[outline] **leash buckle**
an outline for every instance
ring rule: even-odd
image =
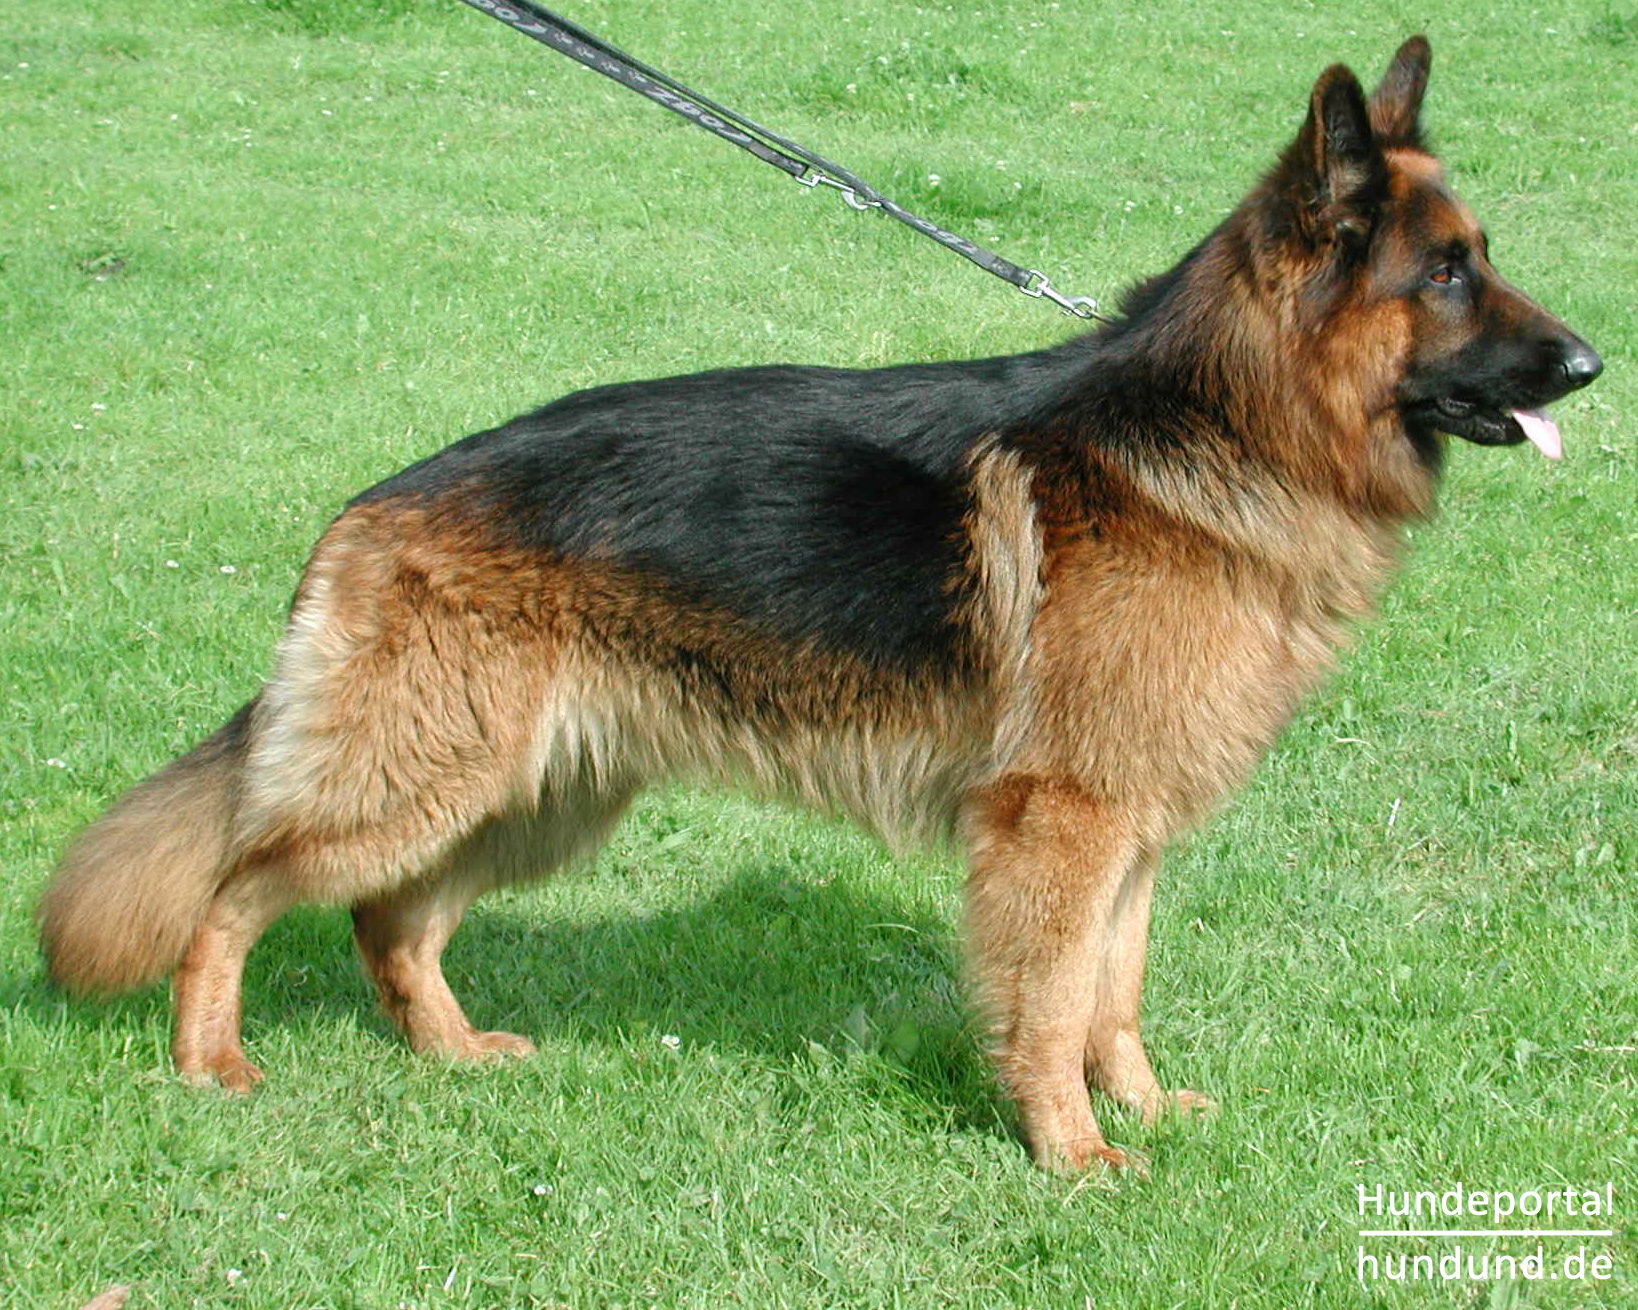
[[[860,199],[855,188],[816,170],[814,170],[794,178],[801,184],[810,188],[822,185],[832,187],[840,192],[843,200],[852,208],[860,212],[882,207],[879,199]]]
[[[1095,298],[1088,296],[1066,296],[1055,289],[1046,275],[1038,270],[1027,270],[1028,281],[1019,285],[1019,289],[1023,294],[1036,298],[1046,298],[1056,304],[1065,314],[1084,319],[1099,318],[1099,307]]]

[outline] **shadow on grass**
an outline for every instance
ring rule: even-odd
[[[554,918],[530,893],[488,897],[469,914],[445,955],[445,975],[475,1024],[518,1031],[539,1041],[644,1046],[669,1033],[772,1064],[817,1058],[878,1059],[890,1066],[904,1091],[947,1122],[993,1130],[1005,1116],[963,1007],[953,926],[903,900],[865,892],[841,879],[821,886],[766,869],[746,868],[707,898],[654,912]],[[286,1025],[318,1030],[326,1018],[344,1018],[396,1042],[353,955],[349,921],[341,910],[303,907],[289,913],[269,930],[250,957],[245,983],[246,1037]],[[30,1011],[43,1025],[144,1027],[162,1019],[169,1003],[164,987],[103,1003],[66,1000],[36,975],[0,989],[0,1004]]]

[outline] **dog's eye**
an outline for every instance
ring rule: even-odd
[[[1459,276],[1455,270],[1448,266],[1443,266],[1430,274],[1430,280],[1439,285],[1449,285],[1460,280]]]

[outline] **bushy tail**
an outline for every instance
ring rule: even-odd
[[[236,793],[249,733],[253,700],[206,741],[129,791],[70,845],[45,893],[37,915],[47,967],[54,981],[74,992],[107,994],[142,986],[169,974],[182,958],[213,897],[232,867],[231,835]]]

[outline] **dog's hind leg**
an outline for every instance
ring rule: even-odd
[[[1112,1099],[1138,1111],[1149,1124],[1169,1109],[1185,1113],[1215,1109],[1212,1099],[1192,1090],[1165,1091],[1153,1072],[1140,1034],[1140,1000],[1148,941],[1150,910],[1158,852],[1148,851],[1133,862],[1122,882],[1111,911],[1106,944],[1096,982],[1097,1001],[1085,1046],[1086,1072],[1092,1083]]]
[[[526,1038],[511,1033],[481,1031],[471,1024],[449,987],[441,966],[441,954],[473,899],[493,886],[536,878],[600,845],[627,805],[629,789],[605,794],[582,793],[573,804],[544,798],[538,811],[494,817],[463,843],[438,873],[352,907],[358,951],[387,1011],[415,1051],[461,1059],[532,1055],[534,1047]]]
[[[480,879],[453,874],[422,882],[352,908],[354,931],[359,953],[375,984],[383,1006],[416,1052],[436,1052],[455,1058],[531,1055],[535,1047],[525,1038],[508,1032],[480,1031],[471,1024],[450,989],[441,969],[442,952],[471,902],[486,886]]]
[[[1100,1161],[1112,1167],[1141,1167],[1141,1161],[1106,1142],[1094,1117],[1084,1066],[1087,1037],[1099,1013],[1099,975],[1104,968],[1116,908],[1129,871],[1142,857],[1142,848],[1118,813],[1069,780],[1020,774],[1002,779],[972,797],[967,810],[971,866],[968,894],[969,935],[975,979],[992,1023],[995,1056],[1004,1086],[1018,1107],[1025,1137],[1038,1164],[1059,1171],[1081,1170]]]
[[[245,1057],[240,1046],[241,984],[246,955],[268,926],[297,900],[276,866],[262,865],[239,871],[217,891],[173,978],[174,1023],[172,1053],[176,1068],[190,1083],[218,1082],[227,1091],[246,1094],[263,1078],[260,1070]]]

